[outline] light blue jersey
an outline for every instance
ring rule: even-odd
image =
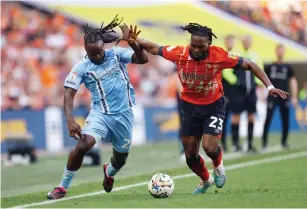
[[[118,47],[114,47],[108,50],[105,50],[105,56],[103,62],[99,65],[93,64],[87,57],[75,65],[70,73],[66,78],[64,86],[78,90],[79,86],[84,83],[87,89],[91,92],[92,98],[92,107],[90,113],[86,118],[84,126],[82,130],[82,134],[90,135],[95,138],[96,142],[102,139],[109,139],[112,143],[115,150],[121,153],[126,153],[130,150],[133,127],[134,116],[131,108],[135,101],[135,97],[134,90],[129,81],[128,73],[126,67],[126,63],[131,63],[131,59],[134,52],[130,50]]]
[[[129,81],[128,73],[126,68],[126,64],[131,62],[133,51],[128,49],[117,47],[113,47],[113,48],[105,50],[105,56],[103,62],[99,65],[94,64],[88,58],[84,58],[82,61],[75,65],[70,73],[66,78],[64,86],[78,90],[79,86],[84,83],[87,89],[91,92],[92,100],[92,109],[107,114],[114,114],[122,112],[132,107],[135,102],[135,95],[134,90]]]

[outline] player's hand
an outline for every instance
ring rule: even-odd
[[[123,36],[121,39],[122,40],[128,41],[130,33],[130,30],[128,26],[124,23],[123,25],[119,25],[120,28],[122,32]]]
[[[273,88],[274,89],[270,89],[269,93],[270,95],[275,97],[279,96],[280,98],[285,99],[288,97],[289,93],[286,92],[279,89]]]
[[[83,136],[81,132],[81,128],[79,124],[73,119],[69,119],[68,121],[67,119],[67,124],[70,136],[76,139],[77,141],[79,138],[83,138]]]
[[[138,36],[141,32],[142,31],[137,31],[137,26],[134,27],[134,30],[131,24],[129,29],[128,25],[124,24],[119,26],[121,28],[122,32],[123,35],[122,40],[124,40],[128,42],[132,42],[136,40]]]
[[[138,31],[136,24],[134,27],[134,30],[133,27],[134,26],[130,25],[130,35],[129,36],[130,40],[129,38],[128,42],[131,41],[136,41],[138,36],[141,32],[141,30]]]

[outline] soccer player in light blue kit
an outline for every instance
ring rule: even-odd
[[[103,186],[106,192],[110,192],[113,188],[114,176],[125,164],[129,151],[131,143],[134,116],[131,107],[135,101],[133,88],[129,81],[126,65],[128,63],[145,64],[148,60],[146,52],[139,48],[139,46],[135,41],[140,31],[137,32],[137,28],[128,27],[126,24],[119,26],[124,34],[122,39],[128,42],[133,51],[118,47],[114,47],[110,49],[104,49],[104,43],[109,43],[115,41],[115,38],[109,39],[105,38],[106,33],[114,32],[113,28],[119,25],[121,21],[117,17],[108,25],[103,28],[97,29],[90,29],[86,27],[84,39],[85,47],[87,55],[82,61],[75,65],[65,81],[64,106],[65,113],[70,136],[78,140],[76,147],[71,152],[68,159],[60,185],[46,195],[48,199],[59,199],[64,197],[76,172],[81,166],[84,156],[94,145],[97,142],[109,135],[113,146],[113,155],[110,163],[103,166],[104,174]],[[91,110],[85,122],[82,132],[80,127],[74,119],[72,113],[74,97],[79,87],[83,82],[87,89],[91,92],[92,98]]]

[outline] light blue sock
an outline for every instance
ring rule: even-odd
[[[60,186],[65,187],[63,188],[68,189],[75,174],[75,171],[71,171],[67,170],[66,166],[65,165],[64,172],[60,185]]]
[[[182,141],[180,139],[179,144],[179,153],[180,155],[184,153],[184,149]]]
[[[111,163],[109,163],[107,167],[107,171],[106,171],[108,176],[115,176],[116,174],[119,170],[113,167]]]

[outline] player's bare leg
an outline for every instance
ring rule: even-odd
[[[200,145],[201,137],[191,136],[187,136],[189,137],[182,137],[182,140],[185,152],[186,160],[186,162],[190,169],[201,178],[201,182],[200,183],[193,193],[194,194],[196,194],[205,193],[207,190],[214,182],[213,178],[208,171],[206,167],[203,159],[199,154],[199,149]]]
[[[253,145],[253,132],[254,128],[255,114],[253,113],[248,113],[248,150],[246,151],[251,152],[257,152],[257,151]]]
[[[125,164],[129,153],[123,153],[117,152],[114,148],[113,150],[113,156],[112,156],[109,164],[104,164],[103,168],[104,170],[104,177],[103,186],[105,191],[107,192],[111,192],[113,188],[114,178],[115,175]]]
[[[71,151],[65,168],[64,167],[64,172],[60,185],[57,187],[52,191],[48,192],[47,197],[49,199],[58,199],[63,198],[66,194],[72,180],[74,176],[76,171],[81,167],[85,154],[95,145],[95,138],[89,135],[84,135],[83,134],[84,138],[79,138],[78,142],[75,148]]]
[[[242,151],[242,150],[239,140],[239,126],[240,118],[240,114],[235,114],[235,112],[232,116],[232,141],[234,148],[234,150],[235,152]]]
[[[222,150],[218,143],[220,139],[219,138],[219,137],[207,134],[204,134],[203,137],[202,144],[203,148],[206,153],[212,160],[214,176],[214,180],[216,185],[218,188],[222,188],[224,186],[226,179],[225,170],[223,165],[222,156]]]

